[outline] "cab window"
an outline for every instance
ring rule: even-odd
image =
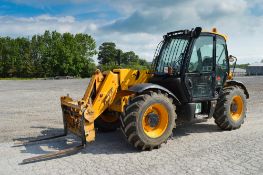
[[[222,85],[223,82],[227,75],[228,69],[227,54],[227,50],[226,43],[224,39],[220,37],[217,37],[216,42],[216,79],[217,85]]]
[[[190,60],[188,68],[188,72],[190,73],[205,72],[211,72],[213,67],[213,37],[211,36],[200,36],[196,41],[194,45],[192,54]]]

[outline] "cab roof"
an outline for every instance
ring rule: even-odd
[[[215,34],[221,36],[226,40],[228,40],[228,36],[224,34],[218,32],[217,29],[218,28],[212,28],[212,30],[211,31],[203,30],[202,29],[202,33],[206,33]]]
[[[204,30],[200,27],[196,27],[195,29],[189,30],[181,30],[170,32],[169,32],[165,35],[162,37],[165,39],[172,37],[178,36],[177,37],[183,36],[196,37],[197,37],[201,34],[199,33],[208,33],[210,34],[222,36],[226,41],[228,39],[227,35],[222,34],[218,32],[216,28],[212,28],[212,30],[210,31]]]

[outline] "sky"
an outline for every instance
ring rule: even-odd
[[[19,36],[29,37],[35,34],[41,34],[46,30],[55,30],[59,32],[84,33],[90,34],[96,41],[98,47],[101,43],[109,41],[116,43],[117,47],[125,51],[134,51],[141,57],[149,61],[152,60],[155,48],[162,39],[162,36],[168,32],[177,30],[194,28],[200,26],[206,30],[211,30],[214,26],[222,33],[228,35],[228,46],[229,54],[235,55],[238,59],[238,64],[260,62],[263,57],[263,4],[262,0],[166,0],[82,0],[0,0],[0,36],[21,37]]]

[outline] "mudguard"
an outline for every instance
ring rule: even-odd
[[[156,84],[148,83],[140,83],[142,84],[138,84],[133,86],[128,89],[130,91],[136,93],[142,93],[143,91],[150,90],[160,90],[167,93],[168,94],[174,99],[175,104],[179,105],[181,104],[177,97],[170,91],[164,87]]]
[[[246,87],[245,86],[242,82],[234,80],[227,80],[225,84],[226,88],[228,86],[238,86],[242,89],[243,89],[247,99],[249,98],[249,94]]]

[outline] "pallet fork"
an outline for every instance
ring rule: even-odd
[[[70,155],[77,153],[84,148],[85,148],[86,144],[86,140],[85,137],[80,137],[81,139],[81,144],[80,144],[76,146],[72,147],[46,154],[32,157],[30,158],[25,159],[19,164],[27,164],[42,161],[57,158]],[[15,142],[15,147],[22,146],[30,145],[33,144],[37,144],[37,143],[50,140],[67,136],[68,134],[68,130],[65,116],[63,111],[63,116],[64,130],[63,134],[53,136],[49,137],[45,137],[26,141],[21,141]],[[81,128],[83,129],[83,123]],[[83,131],[82,132],[83,134]]]

